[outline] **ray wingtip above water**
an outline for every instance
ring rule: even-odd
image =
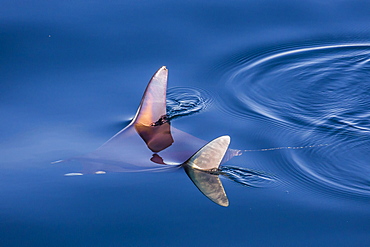
[[[230,143],[230,137],[226,135],[225,136],[221,136],[211,141],[204,146],[186,161],[183,166],[187,174],[192,181],[201,192],[208,198],[217,204],[221,206],[225,207],[229,206],[229,201],[220,179],[217,174],[212,174],[209,172],[219,169],[219,166],[227,150]]]
[[[226,135],[217,138],[211,141],[204,146],[192,156],[188,160],[185,164],[193,168],[201,170],[207,170],[218,169],[219,166],[227,150],[231,140],[230,136]]]
[[[151,84],[156,82],[162,84],[167,85],[168,70],[166,66],[162,66],[155,72],[148,84],[149,87]]]
[[[146,88],[143,96],[137,113],[135,117],[132,122],[144,124],[144,125],[148,126],[157,121],[162,117],[166,115],[166,98],[168,71],[166,67],[167,66],[163,66],[157,70],[152,77],[149,82]]]
[[[216,141],[218,139],[223,141],[229,145],[231,141],[231,137],[228,135],[223,135],[225,136],[221,136],[215,139]]]
[[[153,78],[165,79],[161,82],[167,82],[168,70],[166,66],[161,66],[163,67],[159,68],[153,76]]]

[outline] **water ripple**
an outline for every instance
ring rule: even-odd
[[[291,152],[286,154],[292,162],[296,173],[289,175],[300,181],[304,175],[306,183],[317,183],[325,187],[329,187],[336,191],[366,195],[370,195],[370,157],[369,153],[370,143],[370,44],[364,44],[351,44],[320,46],[290,49],[268,52],[256,57],[252,57],[235,68],[232,68],[225,85],[228,90],[225,99],[228,103],[221,106],[236,117],[249,118],[254,117],[286,127],[287,132],[275,134],[280,138],[292,139],[292,135],[301,141],[302,145],[323,143],[331,145],[324,148],[310,149],[303,152]]]
[[[192,114],[197,113],[205,109],[209,104],[211,100],[210,96],[204,91],[201,91],[193,88],[179,87],[174,88],[170,88],[167,93],[167,115],[169,119],[174,119],[183,116],[191,115]]]
[[[235,182],[245,186],[262,188],[269,187],[276,184],[277,179],[273,176],[262,172],[254,171],[249,169],[237,167],[227,166],[220,166],[219,170],[219,174],[220,174],[230,179]]]

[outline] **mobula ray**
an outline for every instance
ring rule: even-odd
[[[136,114],[130,124],[115,135],[95,151],[83,156],[70,159],[77,160],[83,164],[82,172],[65,174],[68,176],[86,174],[90,173],[101,174],[108,172],[121,172],[150,170],[155,171],[179,167],[183,167],[189,177],[201,192],[212,201],[222,206],[229,206],[229,201],[217,172],[220,164],[235,156],[240,154],[239,150],[228,149],[230,142],[230,136],[221,136],[207,143],[204,141],[191,135],[172,127],[166,116],[166,97],[168,70],[163,66],[152,77],[147,86]]]

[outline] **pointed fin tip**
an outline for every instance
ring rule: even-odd
[[[167,83],[168,72],[168,68],[167,70],[166,66],[163,66],[157,70],[154,75],[153,74],[152,80],[157,78],[158,79],[162,79],[163,84],[164,83]]]

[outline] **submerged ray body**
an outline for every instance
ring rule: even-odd
[[[166,116],[166,96],[168,73],[167,67],[161,67],[153,76],[147,86],[136,114],[130,124],[115,135],[100,147],[96,150],[88,154],[73,159],[81,162],[83,166],[82,171],[77,173],[69,173],[79,175],[87,173],[103,174],[107,172],[154,171],[183,167],[189,177],[201,192],[211,200],[216,203],[222,206],[228,206],[229,204],[226,194],[218,175],[211,172],[217,170],[220,164],[235,156],[241,154],[236,150],[228,149],[230,141],[230,137],[224,136],[218,138],[208,143],[187,133],[172,127]]]

